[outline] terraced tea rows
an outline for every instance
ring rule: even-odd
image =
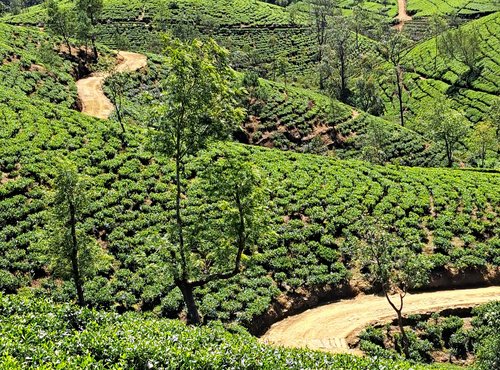
[[[340,161],[323,157],[223,144],[224,149],[233,151],[245,161],[252,161],[268,179],[271,193],[271,234],[266,234],[259,243],[259,252],[249,259],[244,274],[223,283],[211,284],[197,292],[202,310],[206,317],[248,323],[265,312],[276,298],[320,286],[337,286],[348,280],[353,248],[360,234],[362,214],[371,214],[393,226],[393,237],[412,243],[413,250],[433,252],[429,257],[437,271],[448,265],[462,270],[487,268],[490,264],[499,266],[498,243],[500,200],[500,175],[492,173],[369,166],[363,162]],[[170,162],[153,156],[142,146],[146,141],[142,127],[128,127],[128,148],[122,150],[119,125],[111,121],[105,123],[45,102],[25,98],[13,92],[1,91],[0,108],[5,118],[0,135],[0,170],[2,174],[0,189],[0,290],[11,292],[23,286],[31,286],[38,292],[50,290],[53,296],[63,299],[72,294],[71,286],[48,279],[45,267],[48,262],[42,246],[47,239],[44,233],[55,159],[65,157],[72,159],[89,179],[91,203],[88,209],[85,230],[105,248],[114,261],[85,285],[87,299],[91,304],[103,307],[154,309],[166,315],[176,315],[181,307],[181,296],[177,290],[169,290],[171,276],[165,275],[154,236],[165,234],[165,222],[172,214],[171,178],[173,174]],[[215,148],[192,166],[203,166],[203,161],[219,155],[221,148]]]
[[[470,18],[476,17],[479,15],[483,15],[500,10],[498,4],[491,0],[435,0],[431,1],[423,0],[408,0],[407,10],[418,17],[429,16],[434,14],[449,15],[457,15],[461,17]]]
[[[404,64],[408,71],[406,75],[406,84],[410,97],[407,105],[411,111],[416,114],[424,110],[439,98],[446,98],[450,100],[455,108],[462,111],[471,122],[478,122],[486,119],[491,106],[500,93],[500,87],[498,77],[500,70],[500,62],[498,58],[500,26],[500,14],[498,12],[462,26],[469,33],[476,29],[481,38],[480,48],[482,57],[478,63],[480,74],[469,83],[465,82],[465,76],[469,70],[463,63],[445,58],[442,53],[438,53],[436,60],[436,43],[434,39],[419,44],[405,57]],[[388,101],[393,91],[389,87],[386,91]],[[389,112],[394,111],[394,107],[387,105]]]

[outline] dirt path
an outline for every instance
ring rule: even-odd
[[[405,0],[398,0],[398,14],[397,18],[399,22],[394,28],[400,31],[403,29],[405,22],[411,21],[412,17],[408,15],[406,5],[407,7],[407,1]]]
[[[96,73],[84,79],[81,79],[76,82],[78,94],[81,103],[82,113],[98,118],[106,119],[110,116],[114,109],[113,105],[105,95],[102,89],[102,85],[104,81],[111,74],[107,73]],[[115,69],[116,72],[132,72],[146,66],[147,62],[146,56],[140,54],[122,51],[118,52],[118,63]]]
[[[352,342],[366,326],[378,322],[388,322],[395,318],[395,314],[384,297],[369,295],[363,295],[349,300],[344,300],[312,309],[288,318],[276,323],[260,338],[262,342],[290,347],[305,347],[337,353],[341,352],[352,353],[360,353],[349,348],[348,343]],[[439,311],[447,308],[470,307],[500,298],[500,286],[493,287],[430,292],[415,294],[408,294],[405,299],[403,314]]]

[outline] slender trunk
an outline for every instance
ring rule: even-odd
[[[404,126],[404,115],[403,98],[403,94],[401,76],[402,73],[400,65],[397,65],[395,69],[396,73],[397,83],[397,92],[399,104],[400,122],[401,126]]]
[[[183,225],[181,213],[181,197],[182,193],[181,184],[181,167],[180,150],[181,152],[180,143],[181,139],[180,138],[181,134],[179,133],[180,129],[178,129],[178,133],[176,141],[176,154],[175,158],[176,162],[176,216],[177,230],[178,236],[179,250],[181,257],[181,261],[182,273],[181,280],[186,281],[188,277],[187,270],[187,262],[184,247]]]
[[[405,356],[408,360],[410,358],[409,349],[409,341],[404,328],[401,310],[397,310],[398,321],[398,325],[400,330],[402,341],[403,347],[403,351],[405,355]]]
[[[445,140],[445,144],[447,156],[448,164],[447,162],[447,167],[452,167],[453,163],[453,152],[451,146],[451,144],[447,141],[449,140]]]
[[[66,44],[68,48],[69,53],[70,57],[72,54],[72,50],[70,42],[67,36],[65,36],[64,39]]]
[[[356,27],[355,32],[355,37],[356,49],[359,53],[359,31],[358,27]]]
[[[399,329],[400,329],[401,336],[403,348],[403,353],[408,360],[409,356],[409,341],[404,328],[402,314],[403,306],[403,302],[404,296],[406,293],[400,294],[402,293],[399,294],[400,302],[400,307],[398,308],[391,300],[386,290],[384,290],[385,296],[391,307],[393,308],[397,315]]]
[[[115,104],[115,108],[117,116],[121,129],[121,133],[120,135],[123,148],[124,146],[125,148],[127,144],[125,139],[125,135],[126,131],[125,127],[123,123],[123,119],[121,111],[121,105]]]
[[[342,46],[339,51],[340,63],[341,61],[340,68],[341,87],[341,91],[340,95],[342,103],[347,101],[347,92],[346,71],[345,72],[346,67],[345,54]]]
[[[78,247],[76,231],[76,212],[74,204],[70,202],[70,217],[71,239],[72,245],[71,252],[71,256],[72,272],[73,278],[77,293],[78,303],[82,308],[85,304],[82,283],[79,269],[78,260]]]
[[[436,48],[434,59],[434,71],[436,74],[437,70],[437,65],[438,49],[438,37],[436,34],[435,39],[435,50]]]
[[[193,291],[193,287],[188,281],[182,280],[177,282],[177,285],[181,291],[183,296],[184,301],[186,305],[187,311],[187,323],[191,325],[199,325],[201,322],[201,317],[200,317],[196,303],[194,299]]]
[[[95,42],[95,36],[93,35],[92,34],[91,41],[93,53],[93,57],[95,63],[96,62],[98,61],[98,53]]]

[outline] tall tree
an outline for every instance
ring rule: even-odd
[[[95,42],[96,42],[97,32],[96,27],[98,23],[98,20],[103,8],[103,0],[76,0],[76,6],[78,13],[80,35],[86,39],[84,40],[90,40],[92,45],[93,55],[94,60],[97,61],[98,59],[98,55],[97,48]]]
[[[79,306],[85,306],[83,283],[84,277],[90,275],[93,271],[96,253],[95,245],[84,233],[81,228],[84,218],[83,212],[86,206],[86,194],[75,167],[72,163],[63,162],[59,165],[55,185],[56,192],[54,200],[52,236],[50,243],[50,254],[52,258],[55,274],[63,277],[70,276],[75,286]]]
[[[488,152],[497,149],[498,145],[498,140],[496,136],[495,128],[493,126],[490,122],[487,121],[476,124],[470,136],[469,143],[469,148],[472,153],[479,159],[479,166],[484,168],[486,159]]]
[[[447,161],[447,166],[452,167],[454,159],[454,154],[459,144],[465,142],[469,129],[469,124],[465,117],[460,113],[452,109],[448,102],[444,100],[438,100],[433,106],[424,116],[425,126],[427,132],[436,142],[440,142],[444,145]]]
[[[437,62],[440,50],[439,35],[444,32],[448,28],[448,24],[445,18],[438,14],[433,14],[430,18],[428,33],[428,36],[434,38],[435,45],[434,62],[434,69],[437,73]]]
[[[388,232],[386,227],[373,220],[365,220],[366,223],[363,228],[362,242],[358,245],[358,253],[361,263],[369,269],[368,275],[372,283],[381,288],[384,295],[389,304],[396,314],[401,337],[402,351],[406,357],[410,358],[409,341],[403,323],[403,317],[404,299],[409,289],[418,288],[427,282],[429,278],[430,265],[423,255],[415,253],[410,246],[405,244],[402,240]]]
[[[127,89],[127,83],[130,77],[130,74],[125,72],[116,72],[110,71],[111,76],[105,80],[109,88],[107,91],[111,101],[115,109],[116,117],[120,125],[121,129],[120,138],[121,136],[122,145],[126,147],[126,130],[124,122],[125,117],[125,97]]]
[[[198,324],[201,319],[194,298],[193,289],[215,278],[225,278],[230,274],[197,280],[193,280],[191,258],[191,251],[194,247],[186,233],[186,224],[183,217],[186,179],[185,164],[187,156],[194,156],[212,140],[227,138],[243,115],[242,109],[236,108],[236,93],[231,87],[234,81],[235,76],[228,63],[228,52],[220,47],[212,40],[202,42],[196,39],[184,44],[177,40],[173,40],[166,37],[165,41],[167,45],[165,53],[168,57],[166,64],[168,70],[167,77],[162,84],[162,91],[158,97],[158,103],[153,106],[151,112],[151,121],[153,145],[158,153],[172,157],[175,168],[175,223],[170,242],[176,249],[176,263],[173,271],[175,285],[181,290],[187,309],[189,323]],[[239,259],[237,257],[235,271],[239,271]]]
[[[328,86],[332,95],[334,95],[342,101],[347,102],[350,94],[349,87],[349,81],[353,71],[353,64],[356,50],[354,36],[351,30],[351,22],[345,17],[339,15],[332,18],[331,25],[328,30],[326,43],[324,48],[322,64],[321,68],[323,69],[322,73],[323,79]]]
[[[459,27],[443,33],[439,37],[439,47],[448,58],[456,60],[466,65],[469,69],[464,79],[467,84],[471,83],[472,79],[476,76],[479,69],[479,62],[482,56],[481,49],[481,36],[478,29],[475,27],[471,27],[467,29],[464,27]]]
[[[495,130],[497,139],[500,143],[500,97],[497,97],[494,101],[490,108],[490,110],[488,116]],[[500,145],[498,149],[500,152]]]
[[[57,35],[61,36],[64,40],[68,48],[70,56],[72,53],[70,38],[75,36],[76,28],[76,16],[73,9],[71,8],[61,6],[56,0],[47,0],[45,4],[47,11],[47,16],[48,16],[46,25],[48,30]]]
[[[337,8],[337,4],[336,0],[309,0],[311,19],[312,26],[316,41],[317,51],[317,62],[321,63],[323,59],[323,50],[327,41],[328,27],[331,21],[331,17],[333,17]],[[320,89],[324,89],[325,78],[321,73],[321,68],[320,70]]]
[[[392,29],[390,29],[382,35],[381,42],[377,43],[377,47],[380,54],[392,67],[395,79],[396,94],[398,101],[400,121],[401,126],[404,126],[405,121],[404,118],[404,95],[405,91],[404,80],[404,72],[403,59],[410,49],[410,41],[405,37],[403,33]]]

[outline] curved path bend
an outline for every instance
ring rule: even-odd
[[[337,353],[360,353],[360,351],[350,349],[348,344],[354,340],[365,327],[371,324],[388,322],[396,317],[395,313],[389,305],[385,297],[370,295],[360,295],[353,299],[343,300],[308,310],[300,314],[285,319],[274,324],[260,339],[264,343],[273,344],[288,347],[307,348]],[[452,308],[468,308],[494,300],[500,300],[500,286],[482,288],[464,289],[409,294],[405,297],[403,313],[427,313]]]
[[[106,78],[110,76],[110,73],[104,73],[95,73],[86,78],[81,79],[76,82],[78,95],[81,105],[81,110],[84,114],[98,118],[106,119],[110,116],[114,109],[113,105],[105,95],[102,88],[103,83]],[[115,68],[114,72],[132,72],[144,67],[147,65],[147,57],[143,54],[121,51],[118,54],[118,63]]]
[[[405,0],[398,0],[398,14],[397,18],[399,22],[398,24],[393,27],[397,29],[397,30],[402,31],[403,28],[405,23],[412,20],[412,17],[408,15],[407,10],[407,1]]]

